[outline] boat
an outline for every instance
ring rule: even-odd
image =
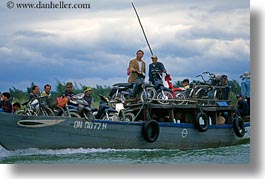
[[[250,122],[245,122],[239,117],[234,115],[237,107],[230,105],[221,106],[213,105],[199,105],[196,103],[177,105],[173,103],[166,105],[148,102],[146,103],[133,105],[129,107],[137,113],[137,120],[133,121],[113,121],[97,119],[91,120],[61,116],[27,116],[0,112],[0,143],[5,149],[10,150],[25,149],[29,148],[48,149],[81,148],[102,148],[125,149],[178,149],[182,150],[193,149],[211,148],[236,145],[250,142]],[[216,124],[217,113],[224,110],[227,114],[227,118],[224,125]]]

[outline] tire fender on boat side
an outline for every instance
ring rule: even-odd
[[[202,112],[199,112],[196,117],[195,122],[195,126],[200,132],[204,132],[208,130],[209,124],[209,119],[206,113]],[[201,124],[201,121],[203,121],[203,124]]]
[[[233,120],[233,129],[236,135],[236,136],[241,137],[243,137],[245,133],[245,129],[243,120],[241,119],[243,118],[238,117],[234,117]]]
[[[155,142],[159,136],[160,130],[159,126],[157,122],[158,121],[153,120],[149,120],[145,122],[142,128],[142,133],[143,137],[145,140],[146,141],[150,143]]]

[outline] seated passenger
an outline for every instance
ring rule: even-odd
[[[189,79],[184,79],[182,82],[182,83],[184,90],[186,90],[190,88],[189,83]]]
[[[65,96],[69,99],[76,94],[73,92],[73,83],[71,82],[67,82],[65,86],[65,92],[61,95],[64,96]]]
[[[225,124],[225,119],[222,114],[222,112],[219,112],[218,115],[216,122],[217,125],[221,125]]]
[[[87,87],[84,91],[85,97],[84,95],[84,100],[88,102],[89,108],[92,110],[94,110],[93,102],[94,104],[94,99],[92,95],[92,88],[91,87]]]
[[[42,98],[44,96],[50,96],[51,94],[51,85],[47,84],[44,86],[44,90],[41,94]]]
[[[12,112],[12,104],[10,100],[10,93],[6,92],[5,92],[1,94],[0,106],[1,110],[0,111],[10,113]]]
[[[32,87],[32,91],[29,96],[29,101],[33,100],[31,99],[35,99],[39,97],[40,97],[40,91],[38,86],[37,85],[33,85]]]
[[[20,103],[16,102],[12,105],[12,113],[16,113],[19,109],[20,111],[21,106]]]
[[[238,107],[238,112],[242,118],[243,117],[249,115],[249,108],[248,104],[242,96],[243,95],[237,95],[236,97],[238,102],[238,106],[237,109]]]

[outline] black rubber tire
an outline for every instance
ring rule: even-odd
[[[245,132],[244,122],[243,122],[242,118],[238,117],[234,117],[233,120],[233,129],[237,137],[241,137],[240,138],[244,136]]]
[[[152,143],[156,141],[159,136],[160,131],[159,124],[158,125],[157,121],[153,120],[149,120],[145,122],[142,128],[142,133],[144,140],[150,143]]]
[[[71,118],[81,118],[81,116],[76,112],[70,111],[69,114]]]
[[[209,124],[209,120],[208,116],[204,113],[203,112],[199,112],[196,117],[195,122],[195,126],[200,132],[204,132],[208,130]],[[201,123],[200,125],[200,118],[202,118],[202,119],[204,122],[203,126]]]

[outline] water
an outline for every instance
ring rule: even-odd
[[[250,163],[250,144],[246,144],[242,145],[226,147],[182,151],[175,149],[174,150],[152,149],[127,149],[123,150],[113,149],[85,149],[81,148],[77,149],[45,150],[35,149],[28,149],[12,151],[8,151],[1,147],[0,148],[0,163],[9,164],[246,164]]]

